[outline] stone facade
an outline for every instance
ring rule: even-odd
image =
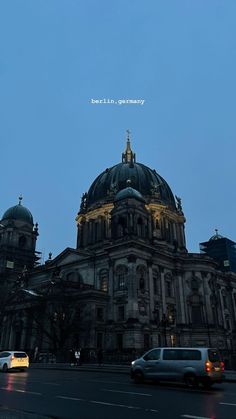
[[[96,179],[88,192],[82,198],[80,210],[76,218],[78,231],[77,249],[67,248],[54,259],[49,258],[46,264],[33,268],[29,265],[21,285],[15,288],[14,298],[7,301],[4,312],[0,346],[4,348],[24,349],[32,352],[36,346],[40,352],[54,352],[67,351],[73,347],[82,347],[91,353],[101,346],[106,353],[138,353],[153,346],[211,346],[220,348],[231,363],[236,341],[236,274],[232,272],[222,272],[214,260],[205,255],[190,253],[186,249],[184,225],[185,221],[180,198],[174,198],[166,182],[154,171],[136,162],[128,139],[126,151],[122,156],[122,163],[106,171]],[[6,278],[6,270],[2,269],[2,278]],[[124,169],[126,173],[126,185],[124,181]],[[3,227],[8,228],[6,221]]]

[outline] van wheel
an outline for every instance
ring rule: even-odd
[[[152,380],[153,384],[158,385],[160,384],[160,381],[158,379],[154,379]]]
[[[186,385],[190,388],[197,388],[199,383],[198,382],[197,377],[193,374],[186,374],[184,377],[184,381]]]
[[[205,390],[206,389],[207,390],[211,388],[213,384],[213,383],[209,381],[206,381],[202,382],[202,384]]]
[[[8,371],[8,367],[6,363],[3,365],[2,371],[5,373]]]
[[[134,382],[138,384],[143,383],[144,379],[143,374],[141,371],[138,371],[134,372]]]

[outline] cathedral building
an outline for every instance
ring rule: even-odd
[[[236,335],[236,273],[222,270],[220,264],[207,254],[187,252],[185,237],[185,219],[181,199],[173,194],[168,184],[156,171],[137,161],[128,137],[126,147],[120,163],[108,168],[97,177],[82,198],[76,221],[78,231],[76,248],[67,248],[54,259],[50,255],[45,264],[37,266],[35,247],[39,226],[34,225],[31,213],[21,203],[7,210],[0,221],[0,273],[5,289],[11,288],[11,293],[6,294],[4,307],[2,311],[2,324],[0,346],[7,349],[24,349],[31,352],[36,346],[41,353],[65,351],[75,347],[84,348],[89,353],[101,347],[107,355],[139,353],[153,346],[205,346],[218,347],[231,364],[235,361]]]

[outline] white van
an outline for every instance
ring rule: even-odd
[[[131,378],[137,383],[143,382],[145,380],[166,381],[183,381],[190,387],[196,387],[200,382],[205,388],[209,388],[213,383],[221,383],[223,380],[224,364],[217,349],[207,348],[188,348],[166,347],[162,348],[154,348],[145,353],[143,356],[133,361],[131,365]]]

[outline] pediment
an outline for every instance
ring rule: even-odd
[[[46,264],[51,267],[57,266],[64,266],[64,265],[82,261],[90,256],[87,252],[71,248],[67,248],[63,251],[51,261],[47,261]]]

